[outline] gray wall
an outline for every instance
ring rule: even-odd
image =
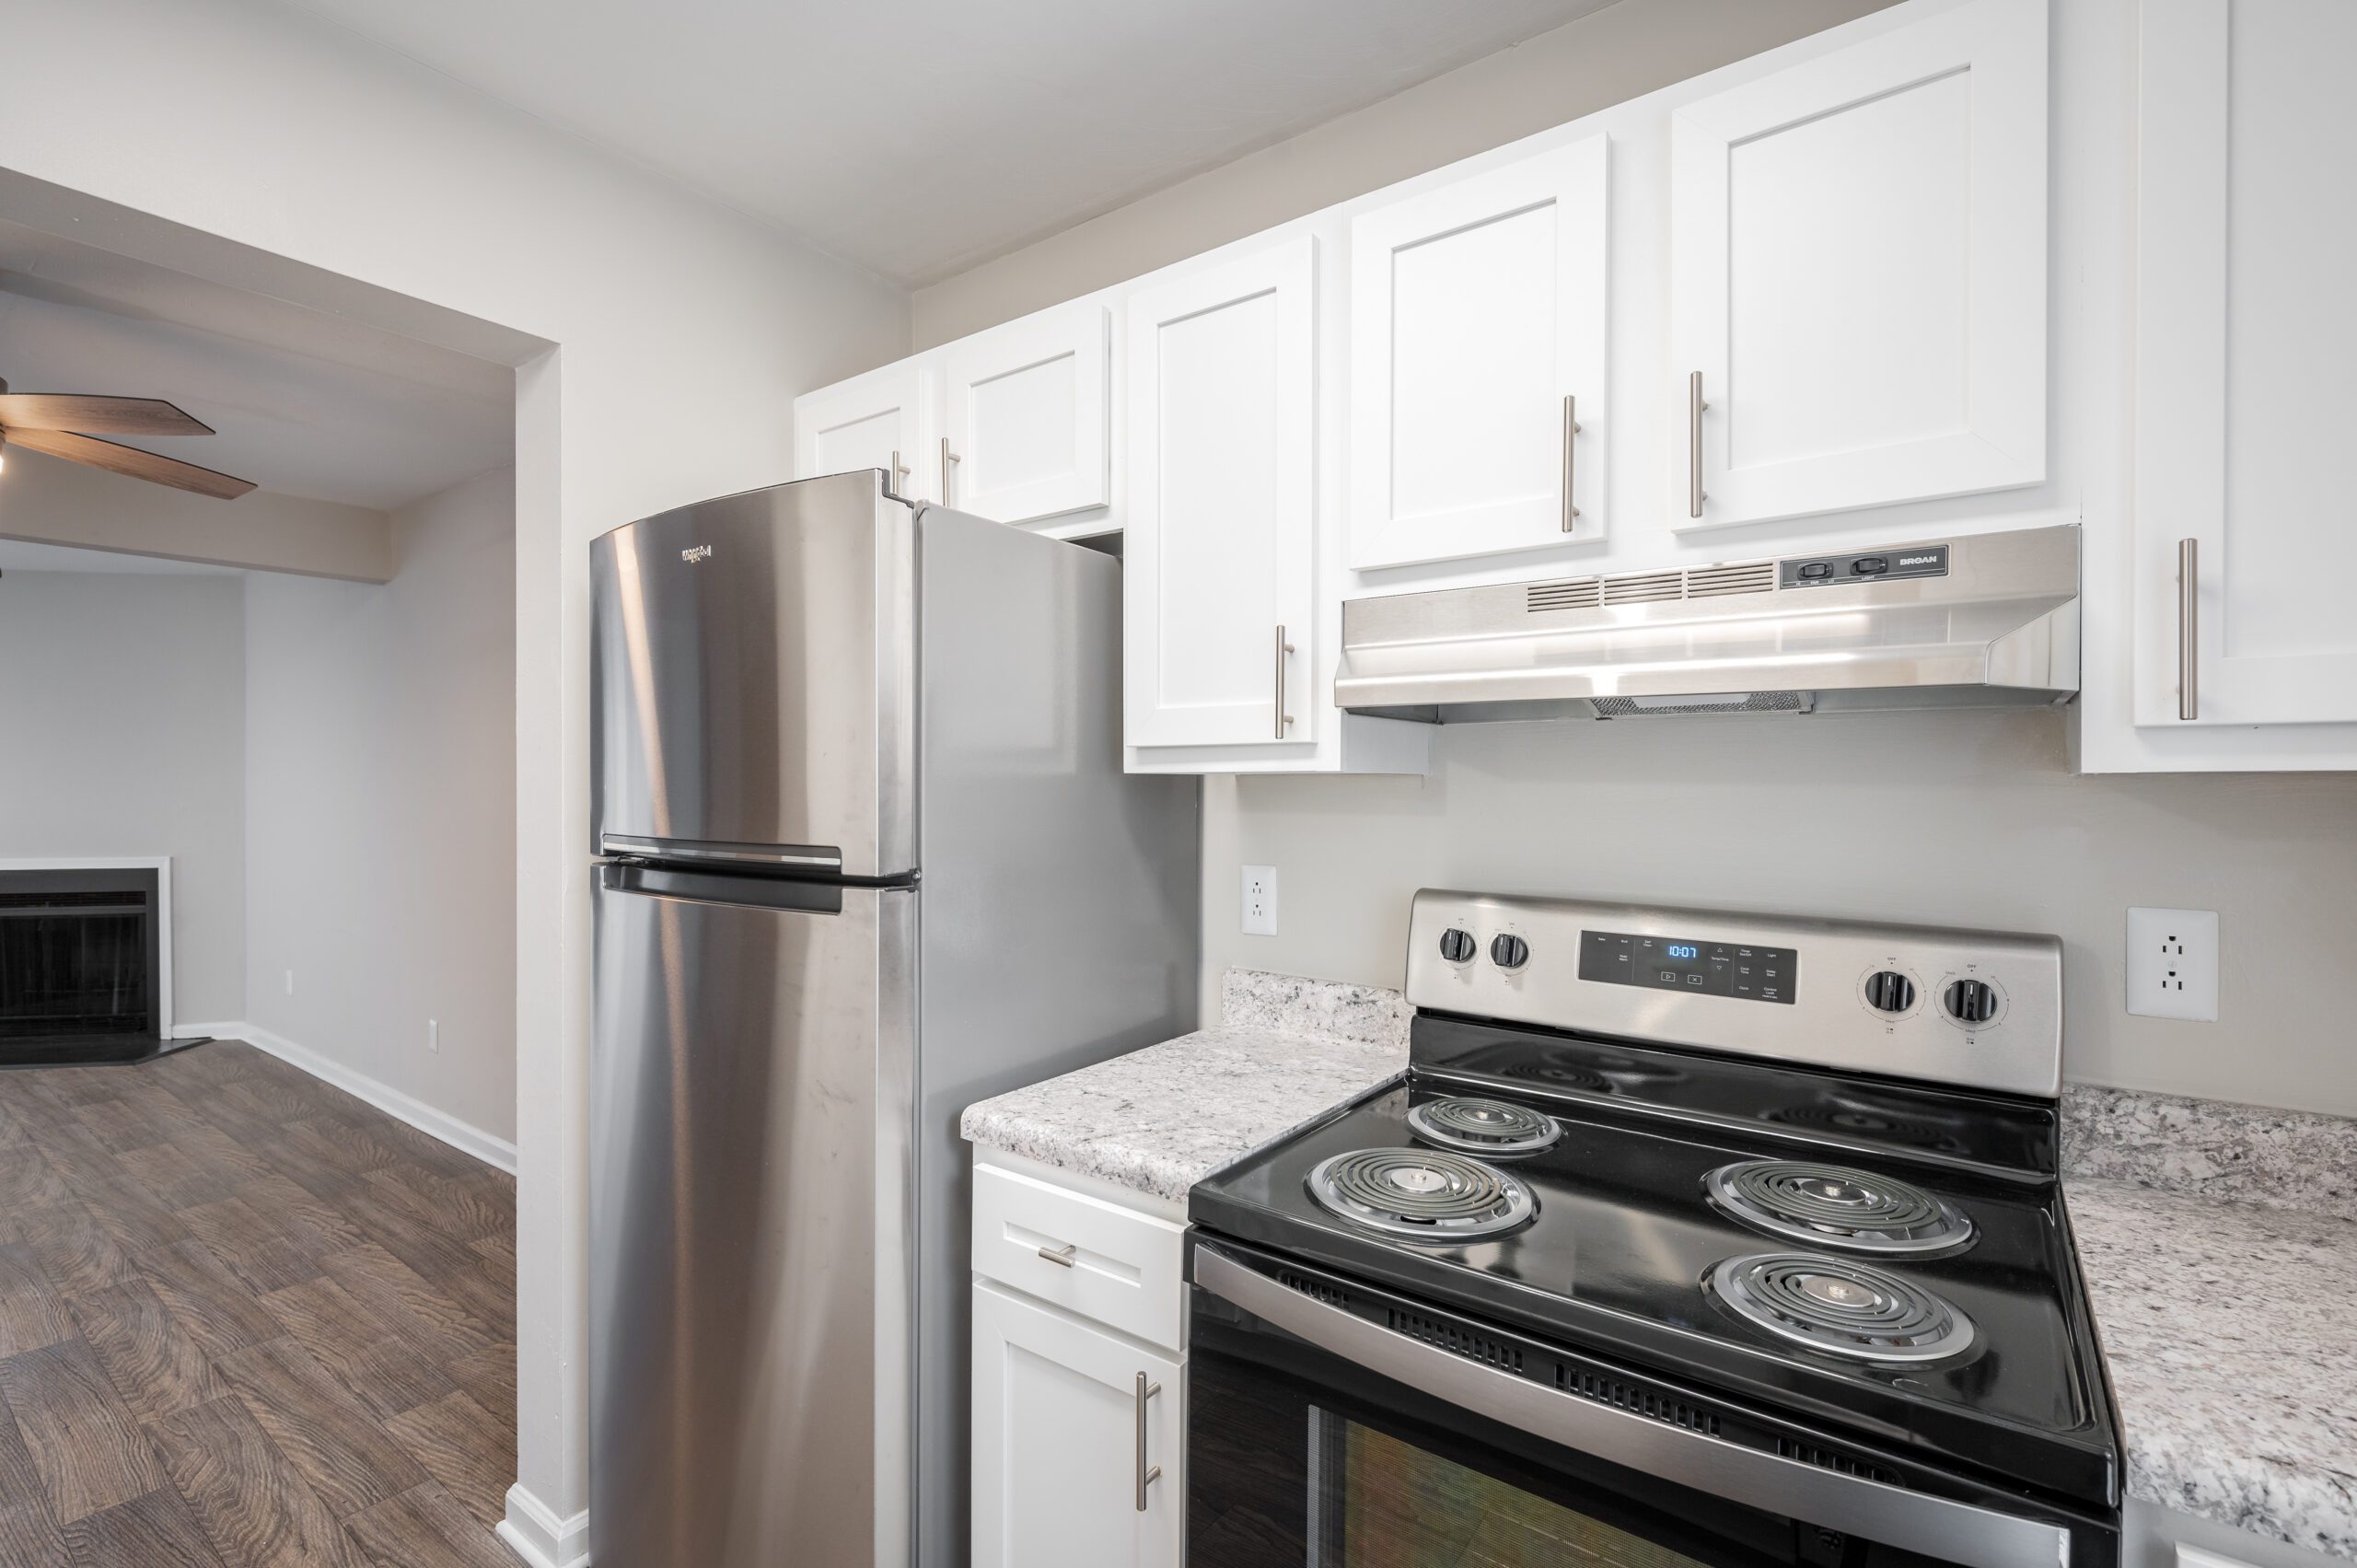
[[[237,575],[11,572],[0,578],[0,857],[168,855],[173,858],[174,1014],[180,1022],[213,1023],[242,1016],[245,920],[243,583]]]
[[[1403,983],[1408,898],[1421,886],[1587,896],[2050,932],[2065,943],[2066,1074],[2087,1081],[2357,1115],[2357,1040],[2340,983],[2357,926],[2357,775],[2071,775],[2059,714],[1949,714],[1653,719],[1444,726],[1429,779],[1275,777],[1213,780],[1205,796],[1205,995],[1209,1016],[1220,969],[1236,964],[1388,986]],[[2221,1016],[2215,1025],[2132,1016],[2124,1011],[2124,911],[2132,904],[2217,910],[2222,914]],[[1239,865],[1277,866],[1281,931],[1273,939],[1239,934]]]
[[[392,514],[396,575],[383,587],[256,574],[249,585],[247,622],[248,1020],[504,1141],[515,1139],[516,733],[514,477],[503,468]],[[427,1019],[440,1023],[440,1051],[427,1051]]]
[[[1219,970],[1233,963],[1392,986],[1401,982],[1408,896],[1420,885],[1608,896],[2052,931],[2067,943],[2070,1074],[2084,1079],[2357,1114],[2357,1033],[2343,1016],[2337,981],[2357,925],[2357,778],[2343,776],[2073,777],[2065,761],[2063,718],[2054,715],[1827,715],[1797,720],[1695,719],[1444,730],[1430,779],[1224,777],[1205,796],[1204,1008],[1213,1016]],[[1879,0],[1622,0],[1621,4],[929,287],[914,296],[914,341],[921,348],[1122,279],[1879,8]],[[2222,1018],[2215,1026],[2129,1017],[2123,1005],[2124,910],[2132,903],[2217,909],[2223,914]],[[1279,867],[1281,933],[1275,939],[1239,935],[1237,866],[1248,862]]]

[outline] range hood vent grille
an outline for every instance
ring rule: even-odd
[[[1526,608],[1531,613],[1571,609],[1592,609],[1601,604],[1601,579],[1596,575],[1579,578],[1529,585],[1526,594]]]
[[[1776,566],[1773,560],[1693,568],[1687,573],[1687,598],[1699,598],[1773,591],[1776,586]]]
[[[1684,595],[1684,573],[1676,571],[1622,574],[1602,579],[1602,600],[1607,605],[1633,604],[1679,599]]]
[[[1566,579],[1529,585],[1525,591],[1527,611],[1533,613],[1772,592],[1776,587],[1776,565],[1771,560],[1697,567],[1689,570],[1660,570]]]

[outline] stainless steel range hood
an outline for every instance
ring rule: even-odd
[[[2040,705],[2065,702],[2078,691],[2079,530],[2065,525],[1846,552],[1346,600],[1335,702],[1347,712],[1435,723],[1660,714]]]

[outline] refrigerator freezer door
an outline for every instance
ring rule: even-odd
[[[914,520],[909,505],[884,496],[880,472],[864,470],[738,494],[679,509],[615,529],[592,542],[593,852],[891,877],[915,869]]]
[[[900,1568],[910,1558],[912,1055],[915,891],[608,865],[599,873],[590,1141],[591,1558],[600,1563],[762,1568],[785,1562]]]

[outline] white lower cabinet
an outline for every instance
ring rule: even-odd
[[[988,1283],[976,1283],[973,1295],[972,1482],[972,1568],[1178,1568],[1183,1560],[1185,1425],[1181,1359]]]

